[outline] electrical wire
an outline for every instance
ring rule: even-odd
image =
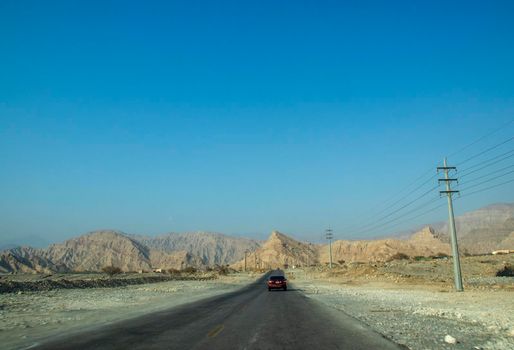
[[[514,164],[508,166],[489,173],[475,178],[473,178],[464,182],[466,184],[474,182],[477,180],[496,174],[510,168],[514,167]],[[460,186],[460,183],[459,184]]]
[[[511,124],[514,123],[514,118],[506,123],[495,129],[489,133],[485,135],[482,136],[476,140],[456,151],[448,155],[447,157],[451,157],[474,145],[486,138],[498,132],[499,131],[503,130]]]
[[[506,140],[502,141],[502,142],[491,147],[472,156],[457,164],[456,166],[461,166],[461,165],[466,163],[471,160],[476,158],[484,154],[501,146],[513,140],[514,138],[514,137],[511,137]]]
[[[430,209],[414,216],[408,218],[399,222],[398,222],[391,226],[386,226],[384,225],[380,227],[387,227],[387,229],[391,229],[407,222],[411,222],[413,220],[423,216],[432,212],[447,205],[444,203],[442,204],[438,204],[437,206],[433,207]],[[364,233],[371,232],[371,230],[363,232]],[[437,198],[438,200],[441,198]]]
[[[487,159],[472,165],[466,168],[465,168],[464,172],[468,170],[472,169],[483,164],[497,159],[510,154],[514,152],[514,149],[512,149],[506,152],[489,159]]]
[[[477,169],[470,171],[466,172],[458,177],[462,178],[468,176],[481,170],[487,168],[491,166],[499,163],[514,156],[514,153],[511,154],[493,162],[490,160],[483,163],[482,164],[488,163]]]
[[[439,200],[439,197],[432,199],[426,203],[423,204],[395,218],[385,222],[382,222],[382,220],[374,222],[374,223],[363,226],[362,228],[353,232],[354,234],[365,233],[363,232],[368,232],[378,227],[379,227],[383,226],[400,219],[429,205],[435,201]],[[416,200],[410,202],[409,205],[423,197],[419,196]],[[438,186],[425,193],[425,195],[433,191],[433,190],[438,187]],[[405,207],[408,205],[404,206]]]
[[[514,179],[513,179],[497,184],[481,189],[462,195],[461,198],[464,197],[470,196],[475,194],[480,193],[493,188],[499,187],[506,184],[514,182]]]
[[[464,188],[460,190],[461,192],[466,191],[473,188],[477,187],[483,184],[488,183],[495,180],[503,177],[512,173],[514,173],[514,170],[498,176],[496,176],[494,177],[478,183]]]

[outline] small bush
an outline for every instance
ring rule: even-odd
[[[414,259],[416,261],[425,261],[430,259],[424,256],[415,256]]]
[[[111,266],[107,266],[103,268],[102,271],[112,277],[113,276],[117,274],[119,274],[123,271],[118,267]]]
[[[190,274],[193,274],[197,272],[197,269],[195,267],[189,266],[187,267],[183,269],[182,268],[182,272]]]
[[[505,265],[504,267],[496,272],[496,276],[499,277],[514,277],[514,268],[510,265]]]
[[[389,259],[390,261],[395,260],[408,260],[409,258],[409,256],[403,253],[396,253]]]
[[[337,262],[341,265],[343,265],[345,262],[345,260],[338,260]]]
[[[227,275],[229,273],[229,269],[228,265],[224,266],[224,265],[217,267],[217,273],[221,275]]]
[[[449,256],[449,255],[445,253],[440,252],[438,253],[434,256],[433,257],[437,259],[448,258]]]

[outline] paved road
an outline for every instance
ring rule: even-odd
[[[400,349],[397,345],[371,330],[358,321],[339,311],[327,307],[308,298],[292,286],[286,291],[268,291],[265,285],[265,277],[235,292],[210,298],[114,324],[66,338],[55,339],[51,342],[41,345],[36,349],[186,349],[314,349],[318,350],[327,349]]]

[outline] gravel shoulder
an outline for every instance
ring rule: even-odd
[[[257,279],[261,275],[240,273],[226,276],[222,276],[214,280],[172,281],[139,285],[131,285],[113,288],[60,289],[32,292],[23,292],[0,294],[0,337],[3,349],[20,349],[32,346],[56,335],[81,331],[125,319],[195,301],[200,299],[233,291]]]
[[[494,284],[489,278],[475,286],[467,285],[466,291],[462,293],[452,292],[451,283],[444,282],[436,283],[429,281],[433,276],[428,279],[401,279],[401,276],[384,276],[380,274],[365,274],[359,277],[344,278],[343,275],[331,274],[321,274],[317,271],[296,269],[286,272],[290,279],[293,287],[302,291],[309,297],[341,311],[362,321],[388,338],[411,349],[514,349],[514,282],[512,277],[501,278]],[[450,344],[444,341],[448,334],[457,340],[456,344]]]

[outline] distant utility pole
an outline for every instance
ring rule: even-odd
[[[456,231],[453,208],[452,197],[453,193],[459,193],[459,191],[451,190],[451,183],[454,181],[458,181],[457,178],[450,178],[448,173],[452,170],[456,171],[456,167],[451,167],[447,165],[447,160],[445,156],[444,161],[444,167],[437,167],[437,171],[442,170],[444,171],[445,177],[444,179],[438,179],[439,183],[444,181],[446,185],[446,190],[440,192],[440,194],[446,194],[448,199],[449,225],[450,229],[451,241],[452,252],[454,265],[454,275],[455,287],[457,291],[462,292],[463,290],[463,286],[461,272],[460,259],[459,255]]]
[[[332,249],[331,242],[333,238],[333,230],[329,228],[325,230],[326,238],[328,241],[329,239],[329,268],[332,269]]]
[[[244,255],[244,272],[248,271],[247,270],[247,256],[248,250],[245,250]]]

